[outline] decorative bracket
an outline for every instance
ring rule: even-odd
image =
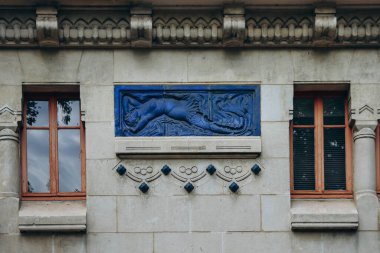
[[[240,7],[224,7],[223,32],[223,45],[230,47],[241,46],[244,44],[245,34],[245,12],[244,8]]]
[[[37,16],[36,20],[37,34],[37,38],[40,46],[43,47],[55,47],[59,46],[58,35],[57,9],[50,7],[40,7],[42,8],[37,8],[36,12]]]
[[[132,47],[152,47],[152,10],[148,8],[133,8],[131,11],[131,43]]]
[[[336,37],[337,33],[337,19],[335,15],[336,14],[336,10],[335,8],[327,7],[319,7],[315,9],[315,14],[316,14],[315,18],[314,31],[314,45],[325,46],[333,43]]]

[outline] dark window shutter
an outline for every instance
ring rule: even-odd
[[[346,188],[345,158],[345,128],[324,128],[324,172],[325,190],[345,190]]]
[[[315,190],[315,167],[314,138],[314,128],[293,128],[293,162],[294,190]]]

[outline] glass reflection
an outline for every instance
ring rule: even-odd
[[[79,126],[79,115],[80,117],[79,101],[77,100],[63,100],[61,99],[57,101],[58,116],[57,119],[59,127],[60,126]]]
[[[27,113],[26,118],[26,122],[28,126],[46,126],[46,128],[49,124],[49,105],[48,101],[44,101],[30,100],[31,101],[27,101],[26,107]]]
[[[62,130],[62,129],[58,131],[58,148],[59,170],[59,192],[81,192],[81,171],[80,148],[80,129],[69,129]]]
[[[345,113],[344,102],[344,98],[334,97],[336,98],[324,98],[323,101],[323,108],[324,124],[327,125],[344,125],[345,123]]]
[[[49,130],[27,130],[27,153],[28,181],[28,192],[50,192],[50,175],[49,152]]]

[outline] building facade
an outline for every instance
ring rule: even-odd
[[[380,115],[380,1],[337,1],[333,3],[306,1],[247,1],[236,4],[219,1],[152,1],[137,5],[126,1],[94,2],[66,0],[55,4],[24,1],[2,1],[0,8],[0,252],[225,252],[380,252],[380,209],[378,195],[380,191],[380,132],[377,125]]]

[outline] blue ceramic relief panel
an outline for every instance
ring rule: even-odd
[[[260,136],[260,88],[256,85],[162,85],[117,85],[114,90],[115,102],[115,130],[116,136]]]

